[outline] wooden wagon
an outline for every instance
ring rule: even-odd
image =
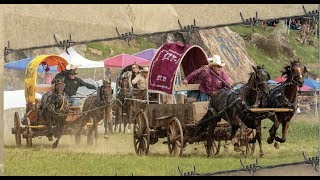
[[[36,137],[45,136],[47,131],[46,121],[43,117],[39,117],[39,113],[40,99],[36,97],[36,94],[43,94],[47,92],[52,90],[52,84],[37,84],[36,82],[38,69],[41,68],[41,64],[47,71],[51,72],[55,70],[59,72],[65,70],[68,63],[65,59],[57,55],[40,55],[31,60],[26,69],[25,74],[25,88],[26,108],[26,112],[24,116],[20,119],[18,111],[14,113],[14,127],[10,130],[15,136],[16,145],[20,147],[22,138],[26,139],[27,148],[32,146],[32,138]],[[73,123],[80,117],[81,107],[69,107],[69,110],[66,119],[67,128],[64,129],[64,134],[69,134],[73,132],[78,125]]]
[[[205,52],[201,47],[193,45],[185,45],[181,43],[171,43],[169,44],[164,44],[157,52],[153,58],[150,67],[148,86],[148,93],[160,93],[162,98],[159,98],[158,102],[151,102],[148,100],[126,99],[134,101],[135,104],[133,109],[134,121],[134,129],[133,133],[134,147],[137,154],[148,154],[149,150],[149,146],[158,142],[159,138],[167,138],[168,149],[170,155],[177,155],[181,156],[186,145],[193,137],[195,131],[196,123],[204,116],[207,111],[209,101],[196,102],[198,101],[190,101],[186,96],[186,91],[195,91],[199,90],[199,84],[195,84],[181,85],[182,79],[196,69],[208,64],[207,60],[207,56]],[[225,140],[230,140],[231,126],[226,122],[221,122],[214,131],[210,130],[197,142],[204,142],[208,156],[219,153],[220,147],[220,141]],[[164,103],[167,96],[171,98],[169,103]],[[247,152],[252,151],[253,147],[248,145]],[[252,134],[251,130],[245,137]],[[248,142],[250,138],[245,141]]]

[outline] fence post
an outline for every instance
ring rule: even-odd
[[[314,99],[315,97],[315,116],[318,117],[318,99],[317,90],[315,90]]]

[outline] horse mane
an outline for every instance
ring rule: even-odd
[[[284,70],[281,71],[283,77],[285,75],[287,77],[291,75],[292,75],[292,73],[291,68],[292,64],[296,64],[301,63],[299,61],[295,60],[291,63],[291,64],[284,67]]]
[[[253,65],[253,67],[255,71],[249,73],[249,78],[248,83],[249,81],[249,80],[253,78],[252,76],[254,76],[256,70],[260,70],[265,68],[264,67],[262,64],[262,66],[258,65],[255,67]]]

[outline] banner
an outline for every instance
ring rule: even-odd
[[[166,44],[161,47],[158,51],[153,60],[151,64],[149,75],[149,78],[148,89],[151,93],[153,91],[156,92],[163,92],[168,94],[172,94],[175,77],[181,61],[185,53],[191,46],[189,45],[185,45],[182,43],[173,43],[169,44]]]

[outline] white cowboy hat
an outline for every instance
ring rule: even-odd
[[[66,70],[77,69],[78,67],[78,65],[74,64],[69,64],[66,66]]]
[[[210,57],[206,60],[208,60],[210,66],[215,66],[213,65],[221,66],[225,66],[225,63],[224,62],[219,55],[213,55],[213,57]]]
[[[149,67],[148,66],[144,66],[142,70],[140,71],[143,72],[149,72]]]

